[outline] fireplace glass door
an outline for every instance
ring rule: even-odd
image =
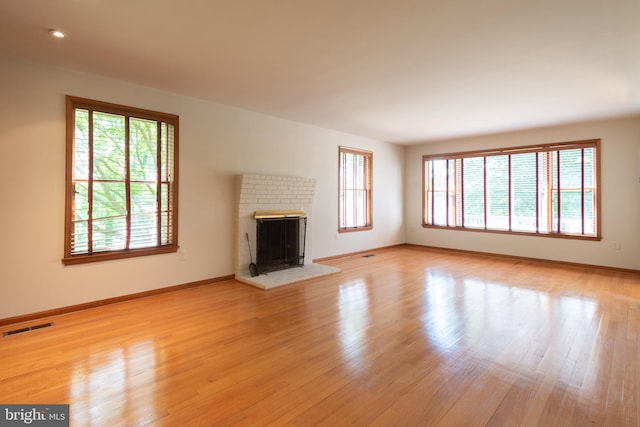
[[[286,217],[284,218],[263,218],[257,219],[257,262],[258,272],[261,274],[269,272],[304,265],[304,253],[306,226],[306,218],[298,217]]]

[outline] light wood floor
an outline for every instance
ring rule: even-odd
[[[70,403],[72,426],[156,425],[161,426],[275,425],[486,426],[640,426],[640,275],[403,247],[375,252],[373,257],[356,256],[327,262],[342,269],[342,273],[264,292],[234,281],[230,281],[50,318],[56,326],[0,339],[0,403]]]

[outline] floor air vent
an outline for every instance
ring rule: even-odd
[[[367,255],[363,255],[363,257],[372,257],[376,255],[374,254],[365,254]]]
[[[27,332],[39,329],[50,327],[54,325],[53,321],[47,323],[41,324],[27,327],[21,328],[15,330],[7,331],[3,333],[3,336],[8,336]]]

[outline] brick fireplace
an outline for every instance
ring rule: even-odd
[[[291,218],[291,212],[298,213],[299,218],[304,216],[304,226],[301,232],[306,233],[301,236],[304,246],[304,252],[309,253],[312,246],[311,230],[312,226],[312,205],[316,182],[315,179],[287,176],[252,174],[238,175],[237,188],[237,220],[235,277],[238,280],[263,289],[267,289],[323,275],[339,272],[337,268],[314,263],[307,259],[302,260],[289,268],[272,271],[263,272],[257,276],[252,276],[249,269],[252,257],[255,264],[257,260],[257,217],[269,212],[282,213],[287,217]],[[249,244],[247,240],[247,234],[249,238]],[[251,247],[251,257],[249,251]]]

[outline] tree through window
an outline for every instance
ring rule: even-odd
[[[70,264],[177,251],[177,144],[178,116],[67,96],[67,162],[65,252],[63,263]]]
[[[423,198],[423,226],[520,233],[555,236],[600,239],[599,220],[599,140],[573,142],[522,147],[485,151],[423,156],[424,193]]]

